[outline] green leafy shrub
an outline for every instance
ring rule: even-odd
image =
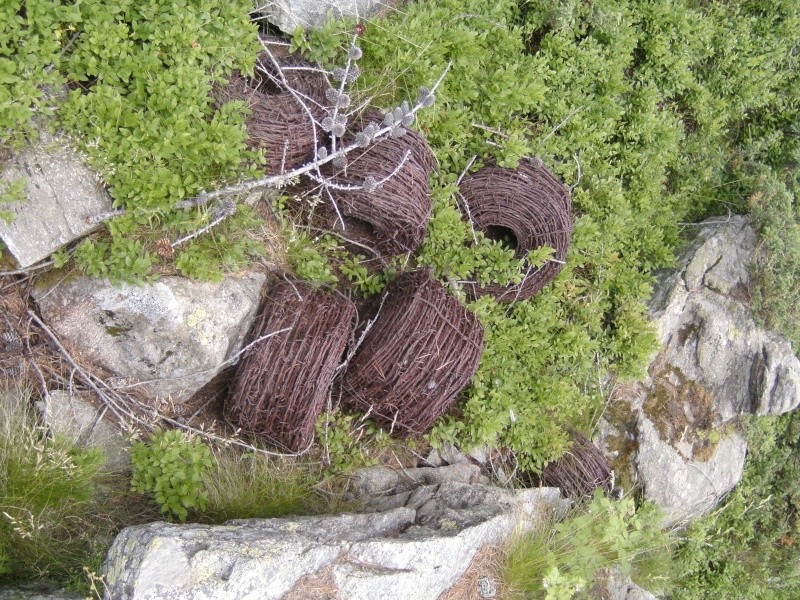
[[[316,438],[319,444],[326,473],[330,475],[348,474],[355,468],[374,465],[382,452],[393,447],[395,443],[386,432],[377,426],[373,421],[355,413],[345,412],[338,409],[320,414],[316,424]],[[405,447],[414,449],[416,444],[411,440],[406,440]]]
[[[0,220],[10,223],[15,213],[3,208],[3,205],[23,201],[25,197],[26,182],[24,178],[11,181],[0,181]]]
[[[172,210],[175,203],[226,182],[255,175],[261,156],[246,150],[243,103],[230,103],[216,110],[209,95],[213,85],[223,83],[233,69],[251,73],[258,46],[256,31],[246,15],[251,6],[246,1],[190,0],[176,3],[162,0],[109,4],[92,0],[79,4],[78,38],[61,65],[65,78],[76,84],[60,111],[61,122],[75,137],[110,189],[115,205],[130,211],[107,224],[112,241],[87,243],[75,256],[77,264],[88,274],[122,280],[143,280],[155,262],[153,250],[143,246],[148,237],[175,239],[208,223],[208,210]],[[241,262],[243,248],[234,235],[217,235],[212,244],[195,243],[177,249],[177,269],[194,277],[218,278],[222,267]],[[254,227],[252,215],[237,220],[239,230]]]
[[[150,494],[162,513],[177,517],[184,522],[189,515],[189,509],[204,511],[208,496],[203,484],[205,476],[214,465],[210,448],[197,437],[192,437],[180,430],[158,431],[152,435],[149,443],[137,442],[131,449],[133,472],[131,484],[132,491],[140,493]]]
[[[435,275],[445,281],[476,281],[481,284],[497,283],[502,285],[521,282],[525,266],[524,261],[516,259],[514,251],[501,243],[488,239],[479,231],[474,231],[470,225],[464,221],[455,200],[457,189],[453,184],[433,188],[434,207],[427,236],[419,253],[417,260],[420,265],[433,268]]]
[[[41,126],[43,118],[53,116],[55,109],[53,96],[64,82],[59,67],[62,53],[69,45],[75,30],[75,25],[80,19],[80,12],[76,3],[47,0],[7,0],[0,7],[0,148],[18,147],[28,138],[35,138],[37,124]]]
[[[648,589],[657,592],[664,589],[670,581],[670,562],[668,558],[673,542],[671,535],[661,529],[661,513],[653,504],[644,504],[637,511],[632,497],[616,501],[607,498],[598,490],[587,506],[577,509],[564,520],[551,528],[547,524],[532,534],[520,536],[509,549],[504,575],[504,583],[509,589],[509,598],[541,598],[549,600],[570,600],[574,598],[592,598],[592,585],[601,573],[617,566],[622,574]]]
[[[288,238],[287,259],[292,270],[299,279],[318,284],[335,284],[339,281],[334,272],[330,261],[332,255],[339,246],[332,236],[324,236],[320,239],[312,240],[310,236],[304,232],[289,226],[287,232]]]
[[[795,190],[800,189],[800,184],[788,186],[777,178],[771,170],[762,167],[754,178],[753,191],[748,200],[753,221],[759,232],[760,246],[764,253],[763,258],[754,267],[754,283],[752,287],[754,307],[766,327],[780,331],[792,341],[795,351],[800,347],[800,308],[796,300],[800,292],[800,215],[797,210]]]
[[[228,218],[208,233],[192,240],[180,248],[175,261],[175,267],[183,276],[216,282],[221,280],[224,274],[241,268],[264,254],[263,244],[257,235],[260,230],[261,221],[249,206],[243,205],[237,208],[236,214]],[[201,223],[206,224],[209,217],[201,217]]]
[[[523,308],[501,309],[478,303],[474,307],[487,329],[485,356],[460,418],[443,422],[433,436],[463,443],[506,443],[534,469],[565,448],[564,426],[587,424],[597,404],[598,380],[610,369],[623,378],[640,376],[656,344],[644,303],[651,293],[652,271],[672,265],[681,221],[745,209],[740,163],[757,158],[778,169],[797,157],[798,74],[794,64],[800,7],[785,1],[766,8],[751,2],[674,2],[670,0],[546,0],[542,2],[441,0],[412,4],[366,31],[359,41],[365,49],[359,90],[384,105],[394,104],[434,79],[452,62],[432,110],[420,113],[418,122],[439,160],[440,174],[433,182],[434,211],[428,237],[417,262],[432,267],[441,280],[514,281],[520,277],[520,263],[500,246],[473,235],[457,204],[454,185],[469,163],[478,168],[491,157],[509,167],[523,154],[539,156],[573,188],[573,198],[577,219],[567,265],[557,281]],[[294,45],[325,61],[352,36],[352,29],[330,26],[323,32],[294,33]],[[554,366],[537,355],[556,356]]]

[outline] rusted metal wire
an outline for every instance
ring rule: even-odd
[[[467,289],[473,297],[489,294],[502,301],[512,301],[530,298],[555,278],[565,262],[573,227],[570,191],[538,159],[522,160],[516,170],[490,165],[465,178],[460,185],[459,192],[475,228],[493,239],[502,239],[515,249],[517,258],[523,258],[530,251],[543,246],[552,247],[556,252],[542,267],[530,270],[519,284],[506,286],[467,284]]]
[[[270,333],[287,329],[283,334],[275,335],[255,344],[243,355],[225,407],[225,416],[230,423],[249,433],[259,435],[282,449],[296,452],[309,445],[313,437],[316,420],[323,409],[336,371],[352,333],[356,311],[355,306],[344,296],[300,283],[287,281],[276,284],[269,292],[264,309],[251,334],[252,341]]]
[[[571,431],[572,445],[570,450],[560,459],[550,463],[543,469],[540,480],[545,486],[559,487],[567,498],[578,499],[591,497],[596,489],[600,488],[609,493],[612,487],[612,470],[602,451],[584,435],[576,431]]]
[[[377,320],[353,358],[343,381],[344,402],[349,406],[365,412],[380,425],[398,433],[422,433],[448,409],[476,371],[483,348],[483,329],[477,318],[432,278],[429,269],[401,275],[386,288],[387,296]]]
[[[246,103],[250,111],[245,121],[248,135],[247,147],[263,150],[266,160],[265,173],[277,174],[305,164],[313,157],[315,146],[315,127],[311,119],[320,120],[325,116],[325,92],[328,86],[325,76],[294,56],[282,55],[283,75],[295,94],[293,94],[281,83],[273,63],[265,53],[257,61],[254,77],[249,78],[235,72],[227,84],[214,89],[213,94],[216,104],[220,106],[232,100],[240,100]],[[325,138],[321,130],[317,127],[317,144],[324,144]],[[296,67],[306,67],[310,70],[295,70]]]
[[[429,177],[434,168],[435,160],[427,143],[422,135],[412,130],[407,130],[403,137],[386,137],[376,140],[366,148],[355,150],[348,155],[346,168],[340,169],[328,165],[322,172],[335,184],[346,186],[362,186],[369,178],[378,181],[392,176],[371,192],[366,189],[346,190],[330,189],[331,196],[344,220],[344,236],[375,249],[379,255],[388,256],[417,250],[426,236],[431,212]],[[368,110],[345,141],[349,142],[370,123],[380,126],[383,116],[377,110]],[[341,227],[338,216],[329,209],[323,214],[328,228]]]

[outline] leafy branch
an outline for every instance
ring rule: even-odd
[[[299,68],[281,65],[269,47],[269,41],[261,40],[262,48],[274,69],[268,69],[261,63],[258,70],[291,94],[305,113],[313,129],[314,145],[314,157],[308,163],[286,171],[283,164],[280,173],[228,185],[209,192],[204,191],[192,198],[175,203],[173,209],[190,209],[216,202],[218,206],[208,224],[169,244],[174,248],[208,231],[236,212],[234,197],[259,189],[281,189],[305,176],[321,186],[326,192],[341,222],[344,222],[329,190],[360,191],[373,192],[399,172],[410,158],[410,151],[403,156],[391,173],[380,179],[368,175],[361,184],[340,184],[320,169],[331,162],[338,169],[346,168],[348,153],[365,148],[385,137],[396,138],[403,136],[419,110],[432,106],[436,99],[435,93],[453,64],[448,64],[432,87],[421,87],[417,98],[413,105],[406,101],[388,111],[381,123],[369,123],[353,136],[353,141],[345,144],[344,140],[350,118],[364,107],[347,112],[352,100],[347,88],[361,74],[357,62],[362,56],[362,50],[356,43],[358,35],[353,35],[344,66],[335,68],[330,72],[312,67],[300,67],[322,73],[328,82],[326,97],[330,104],[326,109],[327,115],[318,122],[309,103],[315,101],[291,84],[284,71]],[[95,224],[129,213],[129,209],[122,208],[85,217],[86,223]],[[318,142],[326,135],[330,138],[330,149]],[[335,87],[330,84],[329,76],[338,83]]]

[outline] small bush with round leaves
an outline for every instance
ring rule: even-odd
[[[141,493],[150,494],[159,507],[160,512],[176,517],[185,522],[190,509],[205,510],[207,495],[203,485],[203,477],[213,466],[212,454],[209,447],[198,438],[190,436],[179,430],[164,431],[158,430],[151,438],[149,443],[138,442],[131,448],[131,454],[133,469],[132,490]]]

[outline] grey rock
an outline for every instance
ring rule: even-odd
[[[666,525],[682,524],[703,514],[717,504],[740,480],[744,466],[747,447],[746,440],[736,432],[720,441],[713,456],[707,462],[688,459],[670,444],[662,439],[652,422],[643,413],[639,418],[639,433],[636,466],[638,477],[644,488],[645,498],[658,504],[663,510]]]
[[[425,467],[419,467],[417,468],[408,468],[402,470],[400,479],[403,488],[408,489],[420,485],[428,484],[428,478],[439,468]]]
[[[408,493],[405,505],[406,506],[416,511],[432,499],[436,492],[436,486],[421,485]]]
[[[374,500],[378,497],[405,491],[411,491],[420,486],[434,486],[444,482],[456,481],[464,483],[472,483],[477,481],[480,476],[480,467],[469,463],[459,463],[454,465],[446,465],[438,468],[428,467],[420,467],[408,469],[394,469],[387,467],[371,467],[357,470],[350,480],[350,492],[352,496],[366,501],[374,506]]]
[[[259,273],[250,273],[242,276],[229,276],[218,284],[190,280],[178,277],[166,277],[146,286],[121,285],[116,287],[105,281],[86,277],[77,277],[50,287],[37,287],[33,294],[44,320],[75,354],[75,358],[98,366],[112,374],[111,383],[123,386],[136,386],[149,395],[179,403],[187,399],[215,376],[238,351],[256,313],[265,276]]]
[[[69,592],[50,586],[33,584],[35,585],[4,586],[0,586],[0,600],[84,600],[85,596],[81,594],[73,592]]]
[[[626,600],[656,600],[656,596],[640,587],[632,583],[629,588]]]
[[[3,207],[15,214],[10,224],[0,219],[0,237],[23,269],[45,258],[66,244],[87,234],[100,225],[87,223],[84,217],[111,210],[111,200],[93,172],[86,167],[65,140],[57,139],[42,132],[40,144],[10,159],[0,174],[0,180],[11,181],[26,180],[25,201]]]
[[[755,254],[755,232],[744,217],[733,217],[728,220],[711,219],[688,246],[676,270],[662,274],[651,303],[651,314],[662,344],[662,354],[666,367],[674,370],[687,380],[698,383],[713,397],[717,412],[717,423],[722,423],[742,414],[768,415],[788,412],[800,405],[800,364],[788,341],[778,334],[759,329],[742,300],[749,283],[748,267],[759,258]]]
[[[278,599],[291,589],[298,579],[320,570],[338,558],[350,544],[372,537],[388,534],[408,526],[413,521],[414,513],[407,508],[374,515],[344,515],[322,518],[279,519],[259,521],[234,521],[222,526],[152,524],[125,529],[119,534],[110,550],[104,566],[107,585],[107,597],[114,600],[161,600],[229,598],[248,599]]]
[[[470,463],[457,463],[430,470],[425,475],[425,483],[432,485],[448,482],[453,482],[472,483],[480,474],[480,467]]]
[[[130,442],[121,430],[111,422],[103,417],[105,411],[91,403],[79,393],[72,394],[59,390],[52,390],[45,399],[37,403],[44,417],[45,423],[49,430],[83,446],[95,446],[102,449],[106,457],[105,468],[112,471],[128,470],[130,463]]]
[[[487,447],[477,447],[471,449],[468,454],[469,458],[470,458],[479,464],[484,465],[489,462],[489,457],[490,449]]]
[[[423,467],[439,467],[444,465],[444,462],[439,452],[436,448],[432,448],[429,453],[427,457],[418,464],[418,466]]]
[[[388,467],[380,466],[376,467],[364,468],[356,471],[350,480],[351,493],[357,498],[367,497],[388,494],[394,492],[397,487],[399,480],[399,475],[396,470]]]
[[[108,587],[107,597],[116,600],[158,600],[244,598],[280,598],[309,576],[330,573],[337,597],[346,600],[382,598],[404,600],[436,598],[460,578],[481,546],[505,541],[515,529],[534,526],[535,521],[567,508],[558,491],[548,488],[515,492],[499,490],[469,490],[468,484],[452,483],[440,485],[430,502],[436,499],[442,519],[429,523],[408,507],[377,513],[283,519],[231,521],[222,526],[152,524],[124,529],[113,544],[103,568]],[[461,516],[460,520],[446,521],[449,515]],[[462,529],[458,523],[470,523]]]
[[[306,29],[320,28],[325,24],[329,11],[335,19],[346,18],[357,18],[363,22],[391,6],[394,3],[383,0],[325,0],[314,2],[310,0],[270,0],[266,2],[257,0],[256,4],[258,13],[266,17],[269,22],[277,26],[283,31],[290,34],[298,27]]]
[[[366,541],[351,548],[347,555],[348,561],[334,564],[334,572],[341,599],[364,600],[382,597],[388,599],[419,600],[437,598],[459,580],[480,548],[502,542],[518,527],[522,530],[552,511],[566,510],[558,489],[524,490],[514,493],[494,488],[478,490],[468,488],[483,488],[454,482],[440,486],[436,496],[438,503],[438,518],[432,519],[433,510],[427,505],[417,513],[417,523],[394,539]],[[421,514],[425,508],[429,514]]]
[[[445,464],[451,465],[460,464],[469,462],[469,459],[455,446],[449,443],[445,443],[439,450],[440,455]]]
[[[600,589],[598,590],[598,596],[610,600],[655,600],[655,596],[637,585],[628,577],[624,577],[619,568],[615,567],[606,572],[606,576],[599,580]]]
[[[704,222],[682,253],[674,270],[662,272],[650,303],[651,317],[662,345],[651,363],[647,380],[626,387],[622,395],[631,409],[620,413],[620,423],[600,423],[599,436],[603,445],[621,449],[626,465],[614,465],[625,475],[629,466],[633,480],[644,488],[644,496],[664,508],[666,524],[683,524],[711,509],[740,481],[748,445],[731,421],[742,414],[779,414],[794,409],[800,402],[800,364],[787,341],[777,334],[758,328],[747,305],[751,266],[761,260],[756,247],[756,233],[744,217],[710,219]]]
[[[478,594],[480,598],[485,599],[495,598],[497,595],[497,585],[494,580],[488,577],[482,577],[477,581]]]
[[[404,491],[385,496],[378,496],[363,500],[361,505],[363,509],[372,512],[381,512],[391,510],[402,507],[416,508],[415,503],[416,495],[421,487],[411,491]],[[411,496],[415,496],[413,500]]]
[[[458,482],[447,482],[438,486],[435,495],[417,508],[417,523],[446,535],[454,531],[459,531],[489,520],[509,509],[515,498],[504,490],[490,486],[474,485]]]

